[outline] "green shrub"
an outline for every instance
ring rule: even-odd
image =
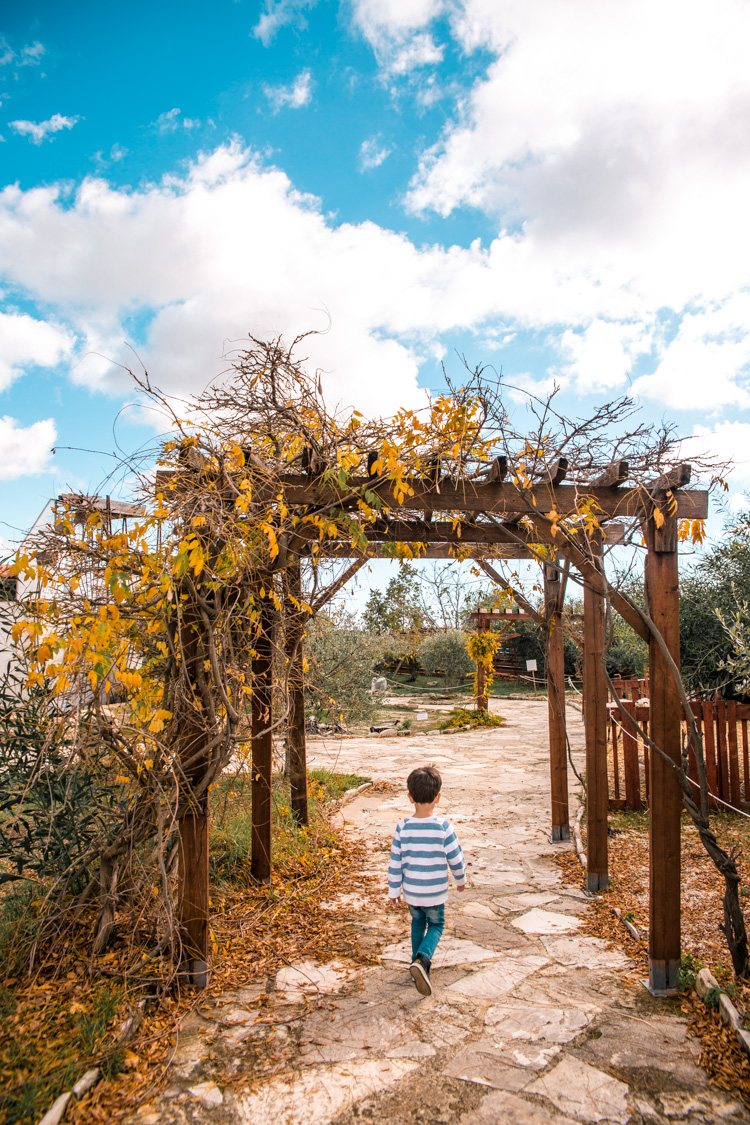
[[[462,631],[455,628],[434,634],[423,641],[418,650],[418,661],[427,674],[442,672],[446,685],[460,683],[468,673],[473,672],[474,666],[466,647],[467,635]]]
[[[463,708],[454,708],[446,719],[438,724],[440,730],[455,729],[467,725],[477,728],[501,727],[505,725],[505,719],[501,716],[480,710],[470,710]]]

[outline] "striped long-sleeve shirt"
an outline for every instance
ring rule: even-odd
[[[389,897],[396,898],[402,894],[407,903],[416,906],[440,905],[446,901],[449,888],[448,871],[449,865],[457,885],[464,884],[466,879],[463,853],[453,826],[447,818],[434,816],[421,818],[412,816],[398,822],[393,838],[388,871]]]

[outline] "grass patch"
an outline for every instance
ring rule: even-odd
[[[310,877],[326,864],[337,841],[337,836],[326,815],[326,806],[339,799],[343,793],[370,780],[357,774],[344,774],[318,768],[308,773],[308,825],[300,828],[292,812],[288,780],[280,774],[274,776],[272,786],[272,862],[274,872],[282,879]],[[252,825],[251,778],[246,774],[234,777],[224,777],[213,787],[209,842],[211,882],[244,886],[252,885],[250,872]]]
[[[480,710],[470,710],[463,708],[453,708],[447,718],[438,724],[440,730],[456,729],[468,725],[474,728],[482,728],[501,727],[505,725],[505,719],[501,716]]]

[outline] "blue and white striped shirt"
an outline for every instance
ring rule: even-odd
[[[466,882],[464,858],[455,830],[448,819],[434,815],[422,818],[411,816],[398,822],[393,838],[388,871],[389,897],[396,898],[402,894],[407,903],[416,906],[440,905],[446,901],[449,888],[448,871],[449,865],[457,886]]]

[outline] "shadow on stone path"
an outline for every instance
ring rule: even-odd
[[[446,931],[433,964],[434,996],[421,1000],[409,979],[408,912],[387,912],[363,884],[359,915],[362,932],[391,939],[378,967],[304,964],[283,969],[269,985],[261,1018],[255,1005],[263,986],[228,994],[212,1012],[190,1015],[182,1031],[167,1091],[131,1119],[141,1125],[209,1122],[266,1125],[348,1125],[359,1122],[483,1125],[566,1125],[591,1122],[640,1123],[750,1121],[742,1104],[708,1084],[676,1001],[656,1001],[641,987],[627,958],[598,939],[576,935],[587,906],[582,890],[565,885],[552,856],[562,845],[548,843],[547,701],[502,701],[507,727],[481,732],[402,738],[353,739],[330,745],[311,743],[310,765],[354,771],[404,786],[403,796],[361,795],[340,813],[350,830],[361,833],[370,844],[367,873],[376,873],[384,888],[392,826],[410,810],[404,778],[415,765],[433,762],[444,776],[441,808],[455,823],[468,862],[469,886],[460,898],[453,890],[446,909]],[[260,1042],[273,1048],[284,1069],[249,1089],[242,1079]],[[568,717],[575,762],[581,769],[583,728],[575,712]],[[232,1083],[212,1080],[217,1056]]]

